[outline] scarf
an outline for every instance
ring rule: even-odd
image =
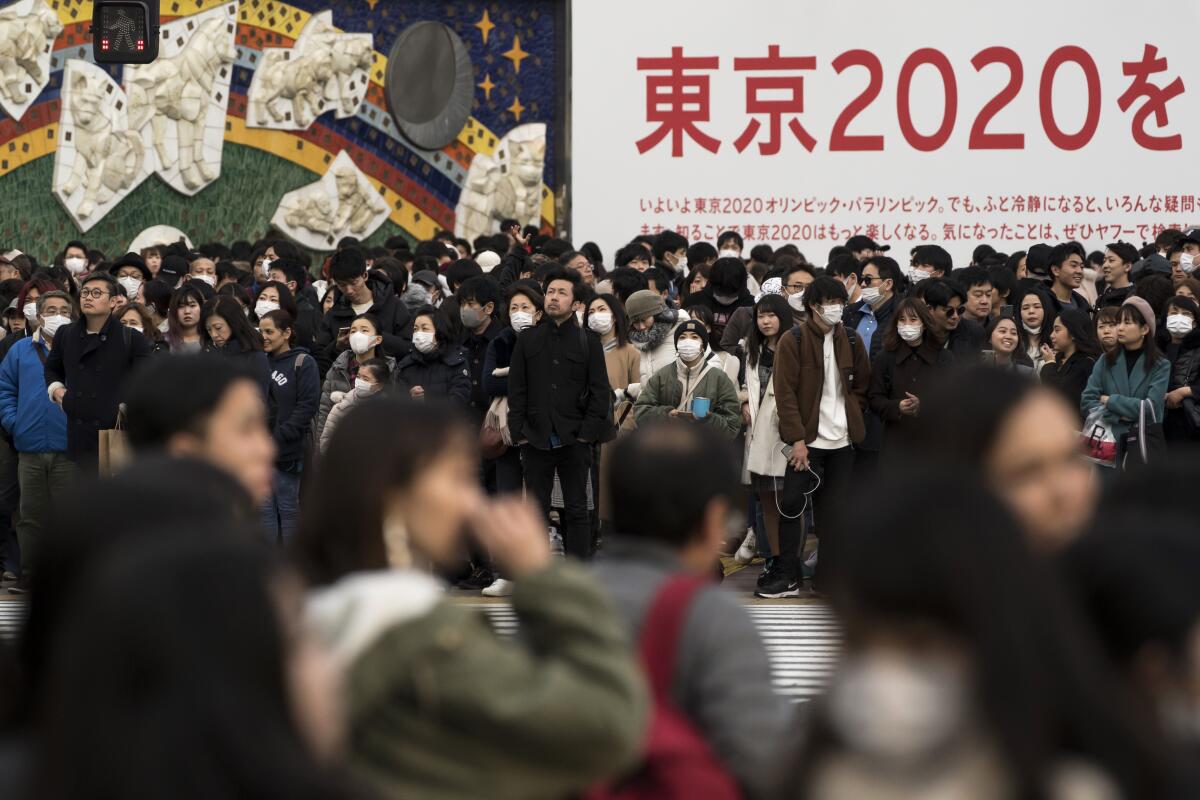
[[[646,352],[655,350],[664,342],[674,326],[674,321],[668,322],[657,322],[647,331],[630,330],[630,340],[639,351]]]
[[[690,403],[693,394],[700,382],[714,365],[705,357],[706,353],[699,359],[695,365],[689,368],[681,359],[676,359],[677,375],[683,390],[677,410],[684,411],[690,410]]]

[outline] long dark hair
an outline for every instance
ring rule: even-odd
[[[348,797],[344,775],[336,779],[319,766],[295,726],[288,692],[285,637],[271,585],[279,576],[267,552],[202,526],[186,538],[174,535],[117,553],[91,576],[57,635],[48,683],[50,702],[41,718],[36,778],[40,797],[301,798]],[[208,591],[213,573],[222,576],[219,597]]]
[[[1065,308],[1057,317],[1070,336],[1075,345],[1077,352],[1094,359],[1101,354],[1102,348],[1095,332],[1091,317],[1085,312],[1076,308]]]
[[[298,307],[295,299],[292,293],[289,289],[286,284],[276,281],[268,281],[260,286],[254,297],[255,305],[263,291],[268,288],[274,288],[278,292],[280,308],[288,314],[294,322],[298,318]],[[252,316],[257,317],[255,309],[252,306],[251,311]]]
[[[1014,517],[970,473],[952,466],[929,463],[924,468],[898,472],[844,532],[849,535],[839,546],[838,570],[831,575],[831,600],[844,625],[847,642],[869,640],[880,632],[934,629],[966,650],[973,670],[973,696],[985,737],[994,743],[1014,786],[1016,798],[1044,798],[1047,782],[1060,762],[1072,755],[1081,756],[1117,782],[1127,797],[1154,797],[1160,763],[1152,737],[1142,729],[1132,705],[1098,647],[1063,596],[1047,565],[1036,561],[1024,543]],[[825,710],[818,704],[796,782],[805,786],[827,755],[842,746]],[[962,520],[971,519],[971,536],[962,536]],[[1021,592],[1006,591],[1017,581]]]
[[[785,334],[792,326],[793,319],[791,307],[783,295],[775,294],[768,294],[759,299],[752,309],[752,319],[746,346],[746,355],[747,365],[752,368],[757,368],[762,351],[768,342],[767,338],[763,336],[757,325],[757,318],[760,313],[767,312],[776,315],[779,323],[779,332],[776,339]]]
[[[597,300],[604,302],[612,312],[613,320],[613,326],[618,345],[623,347],[629,344],[629,321],[623,305],[618,298],[611,294],[597,294],[590,301],[585,312],[584,323],[585,328],[592,314],[592,304]]]
[[[934,343],[940,348],[943,338],[939,335],[940,327],[935,321],[925,302],[917,298],[909,296],[898,300],[887,323],[884,334],[883,345],[886,350],[896,351],[903,345],[909,344],[899,337],[898,330],[899,320],[901,316],[910,312],[916,315],[920,320],[923,327],[923,341],[928,340]]]
[[[209,298],[214,296],[215,292],[205,284],[195,281],[187,281],[172,293],[168,308],[168,329],[165,338],[172,349],[176,348],[182,343],[183,329],[178,320],[178,308],[186,299],[194,299],[201,308],[197,330],[202,342],[204,338],[204,318],[203,307]]]
[[[1036,296],[1042,305],[1044,313],[1041,328],[1036,342],[1039,346],[1043,344],[1050,345],[1050,336],[1057,313],[1053,296],[1042,286],[1020,286],[1015,290],[1012,304],[1013,308],[1013,318],[1017,325],[1018,341],[1018,350],[1027,354],[1030,346],[1030,335],[1025,329],[1021,313],[1021,306],[1025,298],[1030,295]]]
[[[316,585],[329,584],[350,573],[388,568],[383,536],[384,510],[388,498],[411,487],[422,470],[454,446],[469,447],[471,439],[465,420],[448,405],[384,397],[370,403],[356,404],[333,434],[329,448],[318,464],[294,546],[294,556],[307,578]]]
[[[229,326],[232,334],[231,339],[239,344],[243,352],[261,351],[263,347],[261,336],[256,332],[244,313],[242,305],[231,296],[217,296],[205,304],[202,311],[200,324],[202,341],[206,347],[212,347],[213,343],[207,331],[207,321],[214,316],[220,316]]]
[[[1153,334],[1149,332],[1143,337],[1141,351],[1147,371],[1153,367],[1162,356]],[[1132,322],[1140,326],[1148,326],[1147,322],[1138,310],[1131,305],[1122,305],[1119,312],[1118,322]],[[1125,346],[1118,341],[1118,346],[1111,352],[1106,355],[1106,359],[1109,366],[1115,366],[1119,355],[1126,352]]]

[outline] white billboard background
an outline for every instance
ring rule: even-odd
[[[1140,245],[1162,228],[1200,224],[1200,53],[1196,46],[1200,4],[1171,2],[1013,2],[994,4],[933,1],[912,3],[812,0],[642,0],[578,0],[572,6],[572,241],[597,241],[610,261],[617,248],[639,233],[676,228],[693,241],[736,227],[751,245],[796,243],[812,263],[823,264],[831,247],[860,232],[892,246],[891,254],[906,266],[909,248],[921,243],[940,243],[962,267],[977,244],[987,242],[1008,253],[1041,241],[1080,240],[1092,251],[1117,238]],[[635,145],[659,126],[647,120],[647,75],[668,75],[664,70],[638,71],[638,58],[665,58],[679,46],[686,57],[719,57],[719,68],[686,73],[710,76],[710,119],[696,126],[722,143],[714,155],[685,134],[682,157],[672,157],[672,135],[642,155]],[[1049,55],[1066,45],[1084,49],[1095,63],[1100,92],[1098,122],[1090,142],[1075,151],[1058,148],[1048,138],[1039,108],[1039,89]],[[899,123],[897,88],[905,59],[924,47],[943,52],[954,71],[957,117],[946,143],[927,153],[906,142]],[[1123,112],[1117,102],[1135,78],[1122,74],[1123,62],[1142,62],[1146,43],[1168,62],[1166,71],[1147,76],[1150,84],[1164,89],[1178,76],[1185,91],[1165,103],[1169,122],[1159,129],[1152,113],[1145,123],[1147,134],[1183,136],[1181,150],[1153,151],[1136,144],[1131,127],[1144,96]],[[747,76],[804,75],[803,114],[784,114],[779,154],[760,155],[757,142],[767,140],[769,116],[747,114]],[[991,47],[1007,47],[1018,55],[1024,76],[1016,96],[991,118],[988,133],[1024,133],[1023,150],[969,149],[970,133],[980,111],[1013,79],[1006,65],[971,66],[976,53]],[[849,135],[883,135],[883,151],[831,152],[830,139],[835,120],[868,85],[868,68],[853,65],[839,74],[830,62],[854,48],[877,55],[883,71],[879,94],[845,129]],[[1086,81],[1081,67],[1069,62],[1058,68],[1052,87],[1053,119],[1063,133],[1080,131],[1087,113]],[[932,135],[944,119],[943,81],[933,65],[916,67],[909,94],[912,124],[920,134]],[[815,70],[734,71],[734,58],[765,57],[773,44],[783,57],[814,56]],[[753,117],[763,124],[753,143],[740,153],[733,144]],[[786,126],[794,115],[818,144],[810,153]],[[772,92],[762,97],[787,98],[789,92]],[[1044,207],[1031,211],[1030,197]]]

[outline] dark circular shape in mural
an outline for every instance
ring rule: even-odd
[[[411,25],[400,34],[389,53],[385,85],[385,92],[390,112],[402,134],[420,148],[431,150],[439,149],[454,141],[469,118],[474,96],[474,73],[468,50],[456,33],[444,24],[433,21],[423,21]]]

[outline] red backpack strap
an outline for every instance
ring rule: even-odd
[[[695,593],[711,583],[708,577],[683,575],[668,578],[657,592],[643,623],[639,639],[639,650],[641,659],[655,697],[659,699],[669,696],[679,643],[690,604]]]

